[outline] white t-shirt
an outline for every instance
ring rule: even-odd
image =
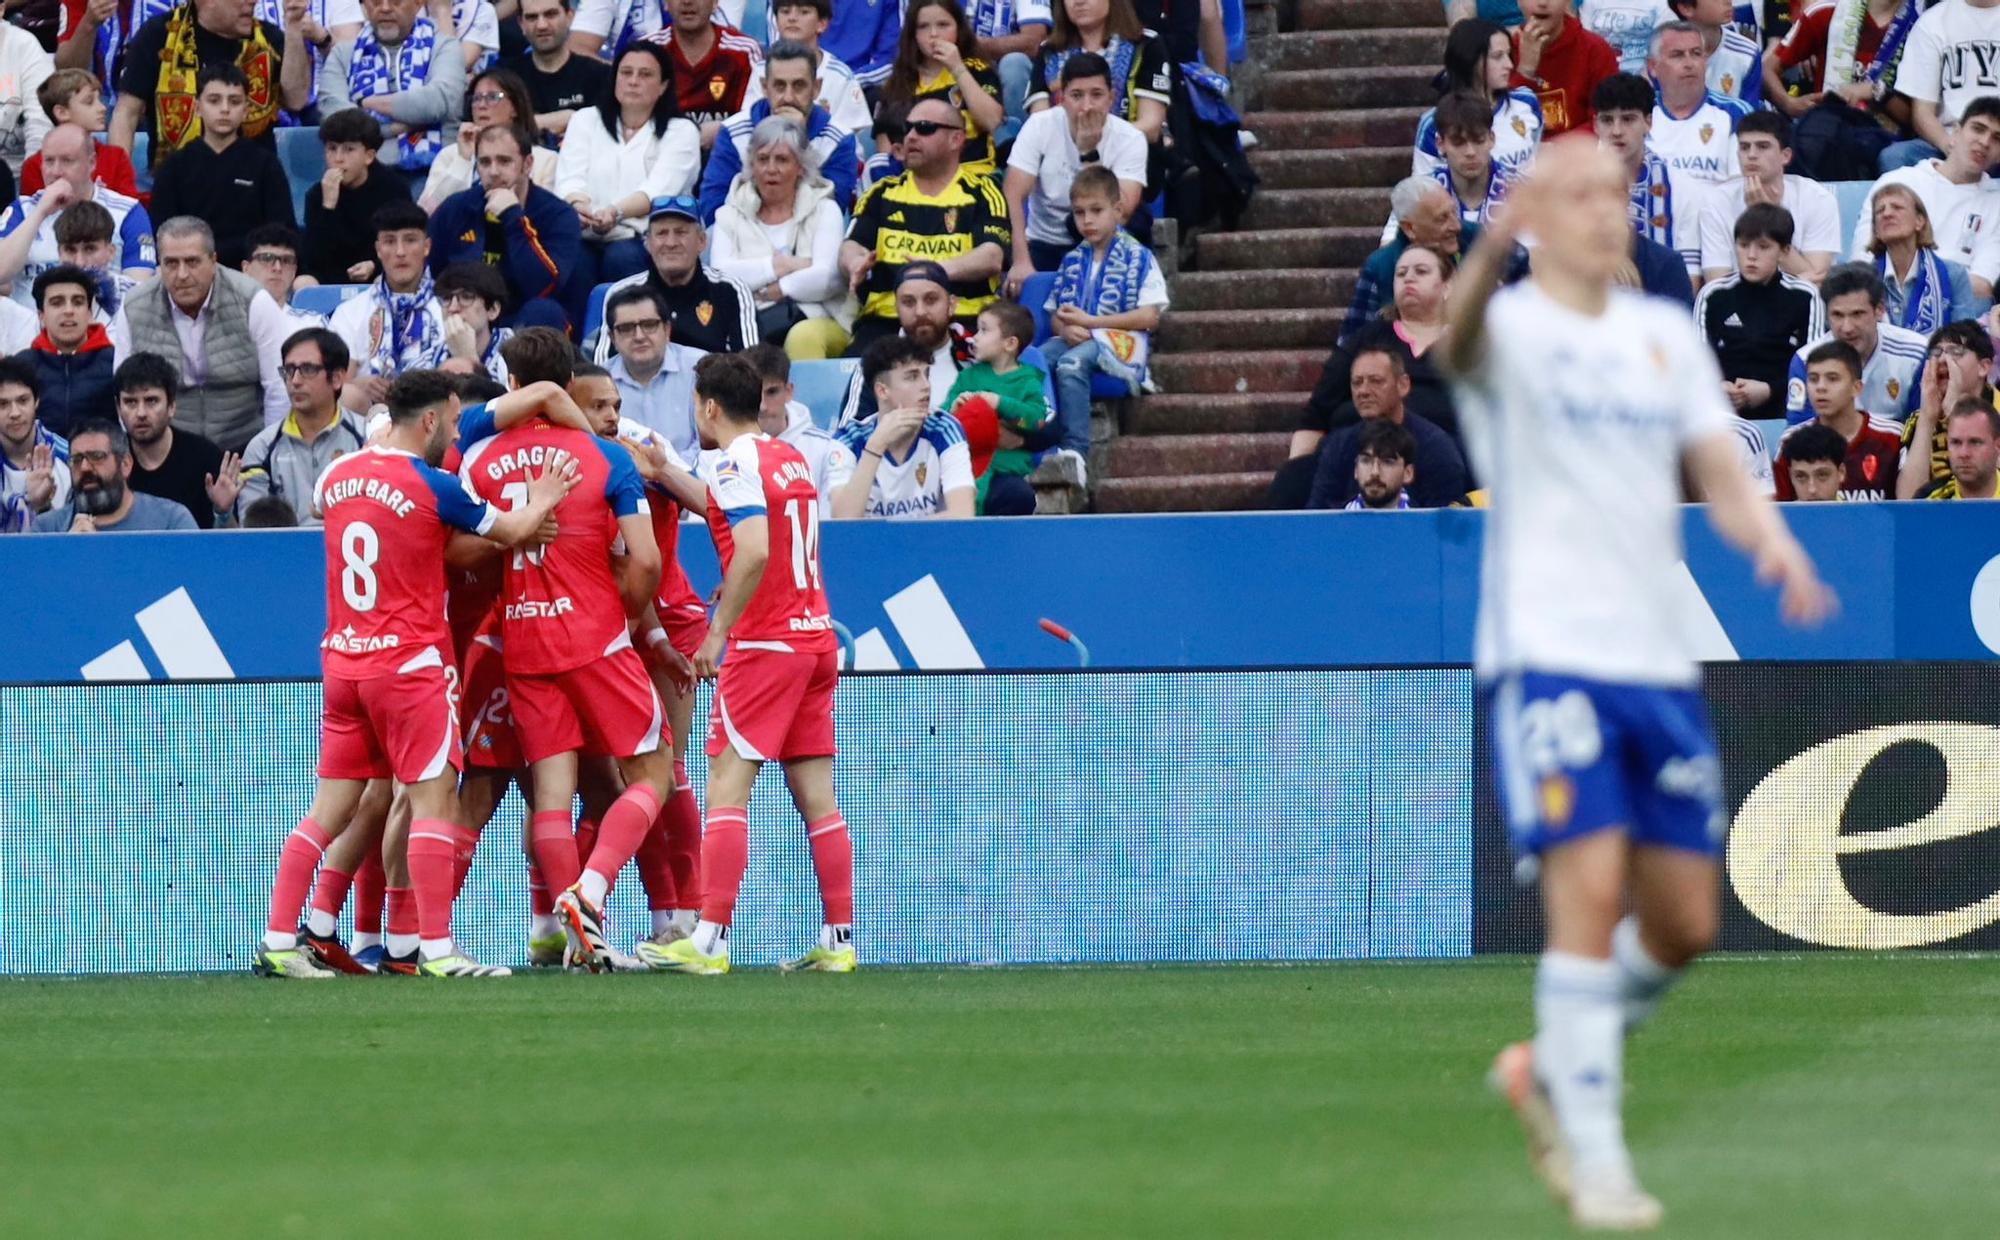
[[[1029,116],[1015,138],[1007,166],[1036,177],[1036,184],[1027,199],[1027,233],[1033,241],[1066,246],[1074,244],[1068,229],[1071,185],[1083,165],[1073,139],[1068,114],[1059,105]],[[1099,162],[1123,182],[1146,184],[1148,145],[1143,132],[1118,116],[1107,117],[1098,149]]]
[[[1735,134],[1736,117],[1712,101],[1706,100],[1687,117],[1674,119],[1660,103],[1654,109],[1648,147],[1675,172],[1687,178],[1716,184],[1737,177],[1740,173]]]
[[[833,494],[851,479],[856,463],[855,456],[843,442],[817,427],[805,404],[794,401],[787,404],[788,425],[778,438],[798,451],[807,463],[820,498],[821,516],[831,518]]]
[[[1876,181],[1859,212],[1850,257],[1858,261],[1871,261],[1873,195],[1876,188],[1890,184],[1906,185],[1917,194],[1929,216],[1940,257],[1966,266],[1973,274],[1991,282],[2000,276],[2000,184],[1983,174],[1976,182],[1962,185],[1952,182],[1940,172],[1941,161],[1930,160],[1887,173]]]
[[[1619,56],[1621,72],[1645,75],[1652,36],[1656,26],[1678,20],[1667,0],[1582,0],[1578,16],[1585,27],[1603,38]]]
[[[1718,364],[1679,304],[1614,289],[1603,313],[1592,319],[1556,303],[1531,281],[1498,291],[1488,310],[1488,346],[1479,368],[1454,386],[1468,448],[1493,497],[1486,527],[1476,663],[1482,678],[1529,669],[1624,684],[1688,687],[1697,681],[1696,655],[1677,600],[1681,557],[1682,454],[1690,442],[1729,431],[1733,415],[1723,397]]]
[[[878,463],[864,515],[869,518],[902,519],[943,516],[945,492],[976,486],[962,426],[948,414],[935,412],[928,417],[902,460],[885,455]],[[873,416],[847,424],[838,435],[840,442],[857,460],[876,424]]]
[[[1802,253],[1839,254],[1841,233],[1836,196],[1822,184],[1794,175],[1784,177],[1783,207],[1793,216],[1794,230],[1793,247]],[[1708,206],[1703,210],[1700,237],[1703,269],[1733,269],[1736,265],[1733,230],[1746,205],[1742,178],[1710,187]]]
[[[1945,0],[1922,15],[1909,34],[1896,74],[1895,90],[1912,98],[1937,104],[1940,120],[1948,126],[1954,125],[1967,104],[1980,96],[2000,94],[2000,7],[1975,8],[1964,0]]]

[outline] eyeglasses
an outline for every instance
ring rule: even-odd
[[[298,262],[297,257],[291,253],[270,251],[260,251],[252,254],[249,259],[254,263],[269,266],[295,266]]]
[[[69,459],[73,462],[80,462],[94,466],[103,465],[115,459],[117,454],[106,450],[83,452],[72,451]]]
[[[1953,342],[1940,343],[1934,351],[1937,355],[1947,359],[1956,360],[1969,356],[1971,351],[1964,345]]]
[[[929,120],[912,120],[907,122],[906,131],[928,137],[943,131],[961,129],[963,126]]]
[[[472,94],[470,98],[472,102],[479,103],[492,104],[506,101],[508,97],[503,91],[486,91]]]
[[[282,364],[278,369],[280,376],[286,379],[299,378],[314,378],[327,373],[327,367],[322,364],[312,363]]]
[[[639,333],[649,334],[659,331],[664,325],[664,320],[655,317],[617,324],[612,327],[613,336],[628,337]]]
[[[440,296],[439,300],[441,304],[447,307],[463,304],[470,305],[482,304],[483,298],[478,294],[468,290],[457,290]]]

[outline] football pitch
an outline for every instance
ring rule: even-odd
[[[1529,960],[1184,969],[883,970],[846,977],[531,977],[487,984],[365,979],[287,985],[236,977],[0,981],[0,1235],[9,1236],[753,1236],[1554,1236],[1568,1228],[1531,1179],[1511,1115],[1481,1087],[1492,1051],[1529,1028]],[[2000,960],[1817,956],[1706,962],[1629,1049],[1628,1134],[1644,1180],[1669,1208],[1665,1234],[1692,1237],[1992,1237],[2000,1204]]]

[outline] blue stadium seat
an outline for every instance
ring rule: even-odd
[[[292,306],[300,311],[328,316],[343,302],[370,286],[364,284],[341,284],[337,285],[321,285],[295,291],[292,301]]]
[[[579,338],[587,348],[592,347],[592,341],[602,325],[604,306],[611,283],[607,282],[594,287],[588,297],[582,332]]]
[[[277,151],[291,188],[295,226],[303,226],[305,201],[310,187],[324,177],[326,170],[324,151],[316,127],[285,127],[277,130]]]
[[[1775,461],[1779,453],[1781,440],[1788,426],[1785,418],[1751,420],[1751,425],[1755,426],[1763,437],[1768,454]]]
[[[143,194],[150,193],[153,183],[153,176],[149,161],[150,147],[150,137],[144,130],[134,132],[131,160],[134,167],[136,188]]]
[[[1055,272],[1039,272],[1024,281],[1018,301],[1033,314],[1036,325],[1036,343],[1049,339],[1053,333],[1051,323],[1045,305],[1055,282]]]
[[[1860,214],[1873,183],[1865,181],[1828,183],[1828,187],[1835,193],[1840,216],[1841,236],[1841,260],[1851,252]]]
[[[850,390],[859,371],[859,359],[836,359],[800,361],[791,364],[791,381],[794,387],[794,399],[802,403],[811,411],[815,424],[822,430],[832,430],[839,421],[849,400]]]

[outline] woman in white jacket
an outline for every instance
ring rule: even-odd
[[[583,229],[582,257],[584,288],[646,271],[651,263],[643,244],[644,223],[654,197],[692,194],[700,168],[700,134],[692,123],[679,116],[671,58],[663,46],[638,41],[622,51],[616,60],[610,90],[595,106],[577,110],[567,128],[558,157],[555,192],[576,207]]]
[[[712,234],[712,265],[754,289],[761,340],[782,345],[795,361],[839,357],[847,347],[857,307],[837,260],[847,225],[829,183],[812,164],[803,127],[789,115],[771,115],[757,125],[749,138],[747,168],[734,179],[723,207],[718,209]]]

